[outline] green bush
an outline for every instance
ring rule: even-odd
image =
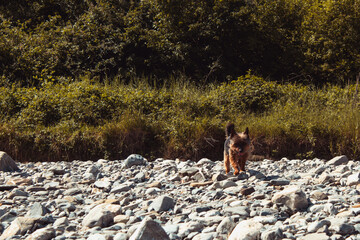
[[[344,88],[330,85],[319,88],[296,84],[282,84],[267,81],[250,73],[231,82],[204,87],[186,83],[156,88],[143,81],[134,85],[120,84],[99,84],[86,77],[73,82],[59,83],[62,79],[55,79],[55,83],[47,82],[38,88],[14,87],[1,87],[0,106],[0,144],[3,149],[21,161],[91,159],[101,158],[118,159],[123,158],[132,153],[138,153],[148,157],[195,158],[207,157],[211,159],[218,160],[222,158],[225,125],[230,121],[235,123],[237,131],[242,131],[248,126],[255,148],[255,154],[273,158],[279,158],[284,156],[301,158],[312,157],[326,158],[340,154],[345,154],[352,158],[357,158],[360,151],[359,145],[360,103],[357,85],[349,85]]]

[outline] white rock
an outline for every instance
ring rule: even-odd
[[[349,176],[348,175],[347,181],[347,185],[350,186],[355,185],[360,183],[360,172],[356,173],[355,173]]]
[[[239,223],[232,232],[229,237],[228,240],[258,240],[261,235],[261,231],[260,231],[263,226],[264,225],[252,219],[248,219],[250,220],[244,220]]]
[[[300,187],[296,186],[292,186],[287,188],[282,191],[275,194],[272,199],[272,202],[276,204],[283,204],[290,208],[292,210],[298,210],[303,209],[308,207],[308,203],[306,195],[301,189]]]

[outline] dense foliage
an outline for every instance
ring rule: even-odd
[[[248,125],[255,149],[255,154],[276,159],[283,156],[302,158],[316,157],[327,158],[340,154],[346,154],[351,158],[359,159],[360,149],[360,98],[357,85],[349,85],[345,88],[333,87],[329,86],[315,89],[311,87],[297,84],[281,84],[264,80],[248,73],[234,81],[201,88],[192,84],[176,82],[170,88],[152,87],[144,82],[133,85],[125,84],[113,84],[109,85],[96,83],[87,78],[71,83],[57,83],[47,82],[40,88],[18,87],[0,87],[0,147],[19,161],[50,161],[79,159],[83,160],[104,158],[111,159],[121,159],[134,152],[141,154],[151,159],[158,157],[180,158],[197,160],[204,156],[217,161],[222,158],[225,125],[229,121],[234,122],[238,131],[243,131]]]
[[[2,85],[17,82],[25,86],[38,86],[42,80],[58,76],[69,77],[76,77],[88,74],[102,81],[112,81],[117,78],[128,79],[135,77],[151,77],[159,82],[171,76],[184,76],[197,82],[205,83],[233,79],[244,74],[250,69],[259,76],[280,80],[310,82],[316,84],[322,84],[327,82],[344,83],[354,80],[360,68],[360,0],[316,0],[260,0],[256,1],[232,0],[78,0],[37,0],[31,1],[13,0],[0,2],[0,79]]]
[[[274,158],[285,156],[302,158],[309,157],[328,157],[338,154],[345,154],[358,160],[360,151],[360,123],[359,86],[354,84],[360,68],[360,0],[190,0],[14,0],[0,2],[0,123],[0,147],[19,161],[50,161],[79,159],[122,158],[134,152],[149,157],[168,157],[221,159],[225,123],[234,121],[239,131],[249,126],[255,149],[255,153]]]

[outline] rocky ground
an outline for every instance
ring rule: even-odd
[[[87,161],[28,163],[24,164],[16,163],[21,170],[17,172],[0,172],[0,239],[58,239],[120,240],[131,239],[191,239],[195,240],[230,239],[360,239],[360,197],[359,193],[360,173],[360,163],[349,160],[345,155],[329,160],[314,159],[310,160],[291,160],[284,158],[279,161],[266,160],[247,163],[247,172],[236,177],[231,174],[225,175],[222,161],[213,161],[203,158],[199,162],[158,159],[150,162],[138,155],[131,155],[126,160],[110,161],[101,159],[95,162]]]

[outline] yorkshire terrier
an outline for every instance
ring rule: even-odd
[[[239,171],[244,173],[245,169],[246,160],[247,161],[251,154],[251,141],[249,135],[249,131],[248,126],[243,133],[236,133],[234,124],[230,123],[226,125],[226,139],[224,145],[224,164],[226,175],[230,170],[230,163],[234,170],[234,175],[238,175]]]

